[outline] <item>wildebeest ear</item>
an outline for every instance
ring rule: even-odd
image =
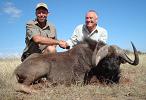
[[[128,63],[126,61],[126,59],[125,61],[122,57],[120,61],[122,64]]]

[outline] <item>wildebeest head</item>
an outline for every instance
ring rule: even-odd
[[[126,63],[127,62],[132,65],[138,65],[139,61],[139,58],[138,53],[133,43],[131,42],[134,52],[134,53],[135,58],[133,62],[127,55],[126,52],[119,47],[115,45],[110,45],[112,46],[106,45],[103,46],[99,49],[95,49],[92,57],[92,62],[94,66],[97,66],[100,61],[104,58],[108,56],[109,57],[117,56],[122,58],[120,59],[124,59],[120,61],[122,62],[120,63]],[[96,48],[98,48],[98,44],[97,43]]]
[[[104,82],[108,84],[109,83],[118,83],[120,78],[120,66],[122,63],[126,63],[126,62],[132,65],[138,65],[139,61],[139,58],[138,53],[133,43],[131,42],[134,52],[135,59],[133,60],[132,60],[127,56],[126,52],[119,47],[115,45],[108,45],[104,44],[101,46],[100,46],[97,44],[92,56],[92,65],[95,66],[95,67],[91,69],[90,74],[95,75],[96,75],[97,79],[101,82]]]

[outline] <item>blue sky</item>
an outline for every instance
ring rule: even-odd
[[[131,42],[132,40],[138,50],[145,52],[146,52],[146,46],[144,45],[146,42],[146,0],[1,0],[0,3],[0,36],[0,55],[5,54],[19,53],[21,54],[25,46],[25,25],[28,20],[31,20],[35,18],[35,8],[36,4],[42,1],[48,4],[49,9],[50,13],[48,17],[48,20],[53,23],[56,27],[58,36],[58,39],[62,39],[66,40],[71,36],[73,31],[76,26],[80,24],[84,24],[85,20],[85,15],[88,10],[93,9],[97,11],[99,15],[99,21],[98,25],[105,28],[108,32],[108,39],[107,43],[110,44],[115,44],[124,49],[128,49],[131,50],[130,40]],[[62,51],[62,49],[58,49],[58,51]]]

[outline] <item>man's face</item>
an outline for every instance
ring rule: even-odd
[[[41,22],[45,22],[47,18],[48,14],[48,11],[44,8],[38,8],[36,11],[36,16],[38,21]]]
[[[95,12],[89,12],[86,14],[86,18],[85,19],[87,28],[94,29],[96,27],[97,23],[97,16]]]

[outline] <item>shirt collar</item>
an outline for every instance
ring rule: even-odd
[[[98,33],[98,26],[99,28],[98,24],[95,29],[91,32],[89,32],[86,26],[87,25],[83,25],[83,27],[89,34],[90,35],[95,34],[93,33]]]
[[[46,26],[42,28],[45,29],[49,27],[49,24],[46,20]],[[39,24],[36,18],[34,21],[35,25],[38,25],[39,27]]]

